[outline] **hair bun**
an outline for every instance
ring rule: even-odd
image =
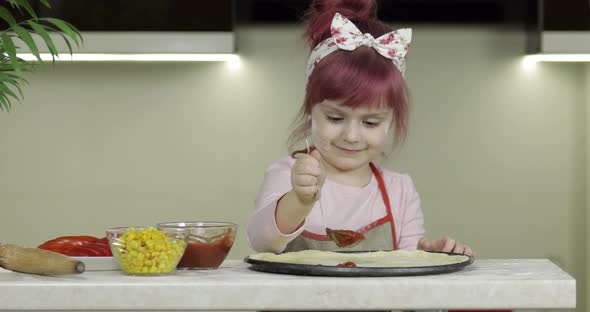
[[[337,12],[345,16],[349,19],[373,19],[376,15],[376,0],[314,0],[311,7],[316,12],[320,15],[325,14],[333,16]]]
[[[334,14],[339,13],[353,21],[371,20],[376,18],[376,11],[377,7],[376,0],[313,0],[306,17],[307,23],[307,28],[305,36],[309,43],[313,47],[319,43],[329,30]]]

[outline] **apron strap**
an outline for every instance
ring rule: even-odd
[[[380,192],[384,203],[386,207],[387,216],[389,220],[391,228],[393,244],[393,251],[398,249],[396,229],[395,228],[395,224],[391,208],[390,200],[381,174],[375,165],[371,162],[369,164],[372,171],[374,175],[377,180]]]

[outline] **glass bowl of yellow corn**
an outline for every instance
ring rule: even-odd
[[[187,244],[188,232],[184,229],[175,228],[165,229],[158,229],[154,227],[136,226],[131,227],[117,227],[108,229],[106,233],[113,255],[118,261],[122,269],[126,274],[135,275],[161,275],[173,273],[178,263],[183,255]]]

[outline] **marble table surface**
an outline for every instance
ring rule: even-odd
[[[119,271],[96,271],[75,275],[51,277],[17,273],[0,269],[0,310],[278,310],[282,309],[301,310],[328,309],[341,310],[418,309],[483,309],[574,308],[576,304],[576,281],[568,274],[547,259],[479,259],[461,271],[447,274],[405,277],[320,277],[285,275],[251,271],[248,264],[238,260],[227,260],[218,270],[180,271],[168,276],[128,276]]]

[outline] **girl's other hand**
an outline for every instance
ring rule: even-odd
[[[477,255],[469,246],[449,237],[444,237],[436,240],[429,240],[425,238],[421,238],[418,243],[417,248],[419,250],[439,252],[450,252],[459,254],[463,254],[474,257]]]
[[[313,150],[310,155],[305,154],[297,159],[291,170],[291,182],[293,190],[300,202],[305,205],[310,205],[319,199],[321,189],[325,180],[326,175],[321,165],[321,155],[317,150]]]

